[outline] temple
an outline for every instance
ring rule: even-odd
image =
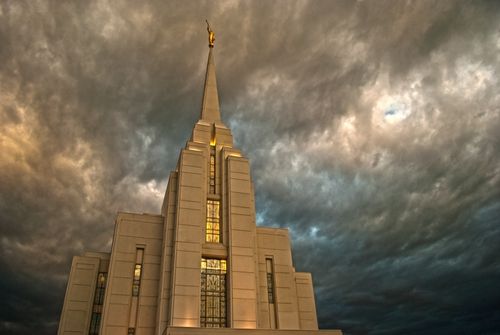
[[[58,334],[146,335],[181,334],[316,334],[318,327],[311,273],[296,272],[293,264],[288,229],[256,227],[254,194],[248,159],[234,146],[231,131],[221,120],[213,50],[214,35],[208,26],[211,36],[200,116],[185,147],[181,150],[176,168],[170,174],[161,212],[157,215],[119,212],[115,221],[115,228],[110,252],[89,252],[73,258],[60,320]],[[341,334],[340,330],[328,330],[320,334]]]

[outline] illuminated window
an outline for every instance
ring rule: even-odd
[[[212,259],[208,259],[202,258],[201,263],[201,300],[200,323],[200,327],[215,328],[219,328],[226,327],[226,260]]]
[[[216,156],[216,147],[214,146],[210,146],[210,163],[209,188],[209,193],[214,194],[216,193],[215,178],[216,172],[215,168]]]
[[[132,274],[132,296],[130,301],[130,305],[128,321],[128,334],[130,335],[135,334],[135,331],[137,323],[139,306],[139,299],[141,280],[142,274],[144,270],[143,264],[144,262],[144,246],[136,246],[136,252],[135,263]]]
[[[206,229],[206,237],[205,241],[208,242],[220,243],[221,238],[220,229],[220,202],[215,200],[207,200],[207,206]]]
[[[142,266],[141,264],[137,264],[135,265],[134,276],[134,280],[140,280],[141,276],[141,270]]]
[[[103,303],[104,296],[106,283],[106,275],[108,274],[100,272],[98,275],[94,300],[94,304],[97,305],[102,305]]]
[[[94,297],[94,301],[90,324],[89,335],[97,335],[99,332],[100,322],[101,320],[102,308],[104,297],[106,284],[107,274],[108,273],[100,272],[97,277],[96,288]]]
[[[139,294],[140,283],[142,268],[142,264],[135,264],[134,275],[132,291],[132,295],[134,296],[138,296]]]

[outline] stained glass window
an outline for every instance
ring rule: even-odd
[[[92,312],[91,321],[90,326],[89,335],[95,335],[99,334],[99,330],[101,317],[101,313]]]
[[[270,304],[274,304],[274,280],[272,259],[270,258],[266,258],[266,273],[267,283],[268,303]]]
[[[210,164],[209,187],[209,191],[211,194],[215,194],[216,192],[215,179],[216,171],[215,167],[216,155],[216,147],[214,146],[210,146]]]
[[[99,332],[100,322],[101,320],[102,308],[104,297],[105,289],[106,285],[107,273],[101,272],[98,273],[95,293],[94,297],[94,301],[90,324],[89,335],[97,335]]]
[[[133,281],[132,294],[133,296],[137,296],[139,295],[140,281],[141,277],[142,265],[140,264],[135,264],[134,274]]]
[[[200,325],[201,327],[216,328],[226,327],[226,260],[212,259],[208,259],[202,258],[201,263],[201,302]]]
[[[210,242],[221,243],[220,232],[220,202],[215,200],[207,200],[207,207],[206,230],[206,237],[205,241]]]

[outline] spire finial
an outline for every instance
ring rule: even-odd
[[[214,47],[215,38],[215,34],[211,29],[208,20],[206,20],[207,26],[208,35],[209,47],[212,48]]]
[[[212,52],[214,46],[215,36],[207,20],[207,30],[209,34],[209,49],[204,89],[202,104],[201,119],[212,123],[217,121],[218,123],[220,120],[220,111],[217,86],[216,80],[215,65],[213,58]]]

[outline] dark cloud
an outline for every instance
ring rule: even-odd
[[[0,333],[55,333],[71,258],[87,249],[108,250],[116,211],[158,212],[168,177],[199,113],[207,50],[204,21],[208,17],[217,34],[216,63],[223,118],[233,131],[237,145],[251,159],[259,223],[290,228],[297,269],[313,272],[319,321],[322,328],[341,328],[348,334],[495,334],[500,324],[499,264],[500,214],[500,102],[498,79],[500,67],[500,9],[496,1],[289,1],[146,3],[27,1],[5,1],[0,4],[0,284],[2,295]]]

